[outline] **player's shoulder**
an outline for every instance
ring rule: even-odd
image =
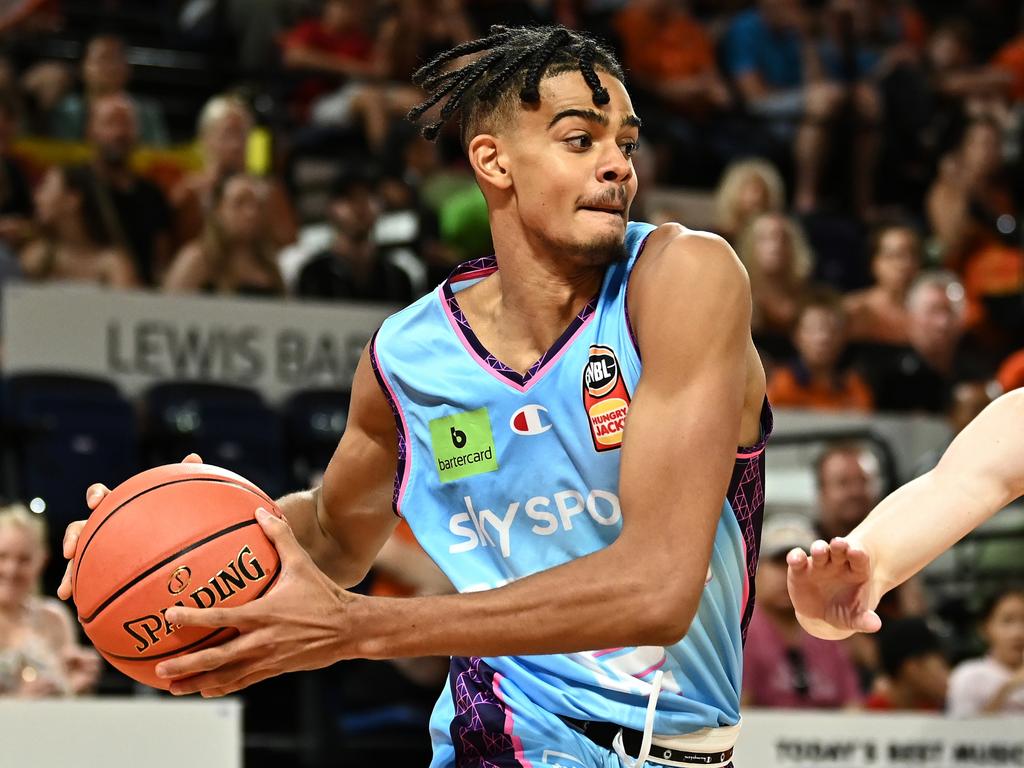
[[[438,289],[434,289],[402,309],[388,316],[384,321],[377,335],[378,343],[396,336],[401,336],[437,317]]]
[[[715,233],[687,228],[677,222],[663,223],[650,233],[645,246],[643,258],[639,259],[634,269],[633,279],[641,283],[649,283],[652,287],[669,284],[677,287],[688,284],[693,285],[698,283],[680,281],[699,281],[701,285],[708,281],[732,283],[749,291],[747,273],[733,249],[725,239]]]

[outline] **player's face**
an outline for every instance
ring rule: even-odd
[[[22,601],[31,591],[40,573],[43,563],[43,557],[38,545],[29,531],[18,525],[6,525],[0,528],[0,605],[15,605]]]
[[[623,83],[608,74],[598,73],[602,84],[610,94],[610,103],[598,107],[593,103],[592,92],[578,72],[568,72],[545,79],[540,86],[541,100],[538,107],[524,106],[504,148],[508,155],[516,208],[525,230],[540,237],[546,246],[582,264],[602,265],[624,257],[624,239],[629,210],[638,186],[631,159],[638,146],[639,123]]]
[[[1013,593],[1000,600],[984,626],[984,634],[993,655],[1004,663],[1017,667],[1024,663],[1024,595]]]

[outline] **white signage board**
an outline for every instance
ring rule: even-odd
[[[115,381],[126,395],[134,396],[150,385],[164,381],[195,381],[248,386],[258,390],[273,403],[295,390],[325,387],[348,388],[363,347],[394,307],[346,303],[330,304],[248,298],[164,295],[159,293],[114,291],[74,285],[33,286],[7,285],[3,303],[3,368],[5,373],[65,373],[103,377]]]
[[[243,768],[242,707],[239,699],[211,701],[140,698],[19,700],[0,698],[0,768],[176,768],[187,766],[215,766],[219,768]]]
[[[868,713],[816,712],[748,709],[744,712],[742,729],[734,756],[735,768],[956,768],[1002,768],[1024,766],[1024,716],[963,719],[908,713]]]

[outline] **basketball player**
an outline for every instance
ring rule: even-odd
[[[808,632],[825,639],[842,639],[856,632],[875,632],[882,626],[875,609],[884,593],[908,579],[954,543],[1024,493],[1024,389],[1018,389],[993,401],[954,439],[935,468],[890,494],[847,537],[813,542],[809,556],[798,548],[788,553],[788,586],[798,619]]]
[[[772,426],[763,372],[749,333],[751,302],[745,271],[723,239],[672,225],[657,227],[628,221],[637,184],[632,164],[640,126],[613,54],[585,36],[560,28],[494,29],[489,37],[462,45],[428,63],[415,78],[431,95],[412,117],[447,99],[425,136],[435,138],[442,122],[459,111],[464,148],[487,201],[496,255],[463,264],[437,290],[384,322],[364,353],[354,377],[350,422],[319,488],[280,500],[287,523],[257,515],[282,556],[282,579],[264,598],[240,608],[168,611],[167,620],[186,625],[238,627],[241,636],[221,646],[163,662],[157,672],[173,681],[172,692],[222,695],[282,672],[323,667],[340,659],[451,655],[450,682],[432,714],[433,766],[612,766],[642,764],[723,766],[729,763],[738,728],[742,632],[750,616],[763,498],[763,447]],[[342,589],[362,580],[398,516],[405,516],[419,541],[462,594],[403,599],[367,598]],[[479,57],[449,72],[448,64],[469,53]],[[66,547],[73,556],[76,528]]]

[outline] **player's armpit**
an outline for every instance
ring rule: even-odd
[[[623,510],[623,532],[614,546],[630,550],[642,561],[674,635],[684,635],[701,599],[714,538],[732,471],[748,387],[750,296],[746,273],[730,247],[718,237],[689,232],[677,226],[651,236],[663,239],[649,243],[631,278],[629,306],[644,366],[626,425],[619,487]]]

